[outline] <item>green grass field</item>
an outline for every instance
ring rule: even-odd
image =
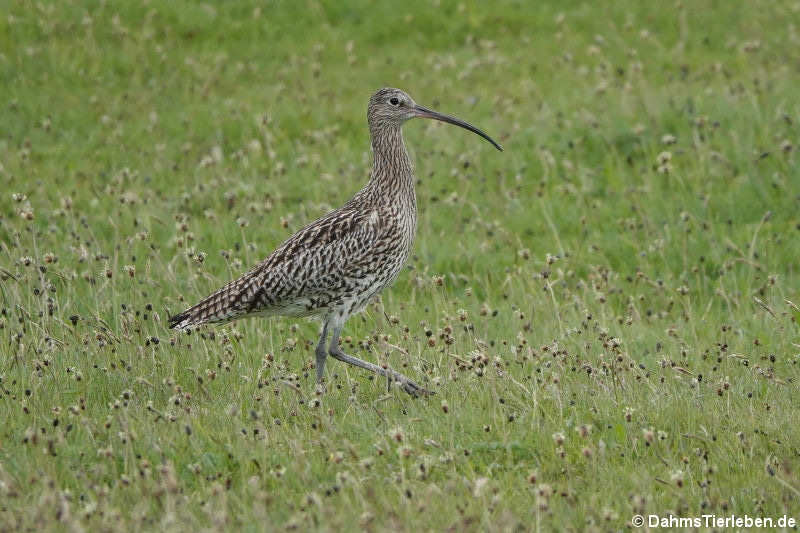
[[[139,531],[217,530],[629,531],[633,515],[800,517],[800,228],[798,3],[777,1],[577,2],[266,2],[0,2],[0,530]],[[413,259],[395,285],[346,326],[346,352],[386,363],[436,391],[434,397],[415,400],[358,369],[330,360],[326,393],[315,389],[313,362],[318,323],[291,319],[256,319],[179,335],[167,329],[166,319],[258,262],[295,230],[344,202],[367,181],[371,160],[365,117],[367,98],[382,85],[404,88],[420,103],[471,121],[505,145],[504,154],[463,130],[417,119],[403,130],[416,164],[419,224]]]

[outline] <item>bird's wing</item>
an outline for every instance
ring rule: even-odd
[[[298,299],[326,299],[335,294],[343,294],[351,287],[368,278],[375,267],[375,258],[381,254],[388,241],[387,228],[382,224],[378,211],[339,210],[300,230],[277,249],[259,266],[252,283],[243,291],[242,296],[254,310],[289,304]]]
[[[294,312],[301,311],[297,306],[307,306],[308,310],[328,304],[338,295],[346,294],[349,288],[365,283],[375,265],[373,259],[387,248],[391,240],[378,212],[349,209],[345,206],[303,228],[287,240],[262,262],[240,277],[230,282],[194,306],[170,319],[170,327],[180,329],[208,322],[225,322],[247,315],[289,309]]]

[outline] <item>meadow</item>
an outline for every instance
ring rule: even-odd
[[[561,2],[410,0],[403,2],[130,2],[5,0],[0,7],[0,531],[358,530],[377,531],[629,531],[635,515],[794,517],[800,521],[800,173],[798,167],[800,4],[788,1]],[[319,323],[296,319],[256,319],[179,334],[167,328],[167,318],[248,269],[299,228],[343,203],[367,182],[371,161],[365,116],[368,97],[381,86],[401,87],[420,103],[472,122],[505,145],[503,154],[464,130],[421,120],[408,122],[403,133],[416,165],[419,223],[413,258],[394,286],[346,325],[345,352],[394,367],[437,393],[417,400],[358,369],[329,359],[327,391],[316,389],[313,361]]]

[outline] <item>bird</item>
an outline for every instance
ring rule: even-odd
[[[297,231],[257,265],[191,307],[169,318],[169,327],[178,330],[190,329],[203,324],[226,323],[247,317],[276,315],[318,318],[322,323],[320,336],[315,349],[316,382],[323,384],[327,356],[386,377],[389,387],[394,382],[413,397],[434,394],[399,372],[347,354],[340,348],[340,335],[348,318],[364,309],[372,298],[396,280],[410,254],[416,233],[417,213],[414,169],[402,136],[402,125],[412,118],[427,118],[458,126],[481,136],[501,152],[502,147],[485,132],[458,118],[435,111],[418,104],[405,91],[395,88],[381,88],[370,97],[367,109],[367,119],[373,155],[373,164],[367,184],[342,206]],[[326,346],[329,333],[332,339]]]

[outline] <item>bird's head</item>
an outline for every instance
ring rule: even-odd
[[[368,104],[368,122],[371,130],[375,131],[384,128],[398,128],[406,121],[416,117],[434,119],[461,127],[479,135],[488,141],[499,150],[502,151],[502,147],[484,132],[468,123],[457,118],[434,111],[418,104],[404,91],[394,88],[382,88],[373,94]]]

